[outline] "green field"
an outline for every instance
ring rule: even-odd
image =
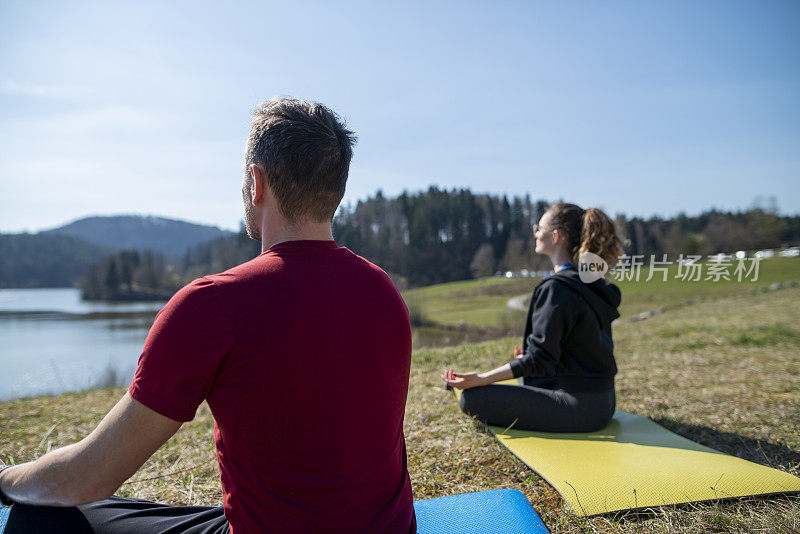
[[[410,308],[418,310],[430,321],[445,324],[464,324],[482,327],[504,327],[524,321],[524,313],[514,313],[506,307],[508,299],[516,295],[531,292],[537,280],[529,278],[520,278],[510,279],[494,277],[435,285],[406,291],[403,296]]]
[[[641,269],[639,281],[613,281],[620,287],[623,296],[620,311],[623,319],[630,318],[637,314],[662,307],[679,305],[691,300],[726,297],[739,293],[766,289],[773,283],[791,281],[800,282],[800,258],[771,258],[760,261],[757,281],[751,281],[752,275],[740,282],[735,279],[733,266],[729,270],[730,280],[704,280],[709,264],[703,261],[700,282],[687,281],[676,278],[678,268],[675,264],[669,268],[665,282],[661,273],[656,272],[650,281],[646,281],[649,275],[649,269]],[[539,279],[525,278],[506,279],[497,277],[444,284],[410,290],[403,294],[410,306],[419,308],[430,321],[447,324],[465,323],[469,325],[501,327],[509,331],[524,320],[524,314],[516,314],[509,311],[506,305],[509,298],[521,294],[530,294]]]

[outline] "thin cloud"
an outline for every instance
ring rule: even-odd
[[[86,96],[89,91],[74,86],[58,85],[45,85],[33,83],[23,83],[11,80],[6,80],[0,83],[0,94],[15,96],[33,97],[42,98],[52,98],[65,99]]]
[[[145,129],[156,128],[162,129],[169,124],[173,118],[172,114],[151,108],[130,106],[101,106],[92,108],[77,109],[44,117],[28,117],[9,120],[6,125],[17,131],[30,132],[36,134],[46,132],[50,135],[56,134],[74,136],[81,133],[85,133],[112,128],[132,128],[136,127]]]

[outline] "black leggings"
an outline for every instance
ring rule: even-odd
[[[108,499],[76,507],[56,507],[15,504],[11,510],[4,534],[30,533],[121,534],[167,533],[214,534],[227,534],[230,530],[221,506],[171,506],[138,499],[112,497]]]
[[[475,416],[482,421],[491,425],[516,429],[549,432],[570,432],[579,433],[595,431],[603,428],[611,421],[615,408],[615,393],[613,388],[605,391],[595,392],[568,392],[563,389],[548,389],[526,385],[515,386],[494,384],[467,389],[462,392],[460,403],[461,408],[465,413]]]

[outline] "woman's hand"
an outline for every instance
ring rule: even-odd
[[[486,385],[491,382],[474,372],[466,373],[459,373],[455,372],[451,369],[447,369],[441,377],[447,385],[459,389],[467,389],[479,386]]]
[[[520,359],[522,358],[524,354],[523,352],[518,345],[515,345],[514,351],[514,355],[516,359]]]

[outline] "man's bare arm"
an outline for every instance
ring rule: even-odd
[[[0,472],[0,490],[15,502],[40,505],[61,506],[74,506],[108,498],[165,442],[179,429],[181,423],[161,415],[142,404],[126,393],[92,433],[79,442],[50,452],[34,461],[15,466]]]

